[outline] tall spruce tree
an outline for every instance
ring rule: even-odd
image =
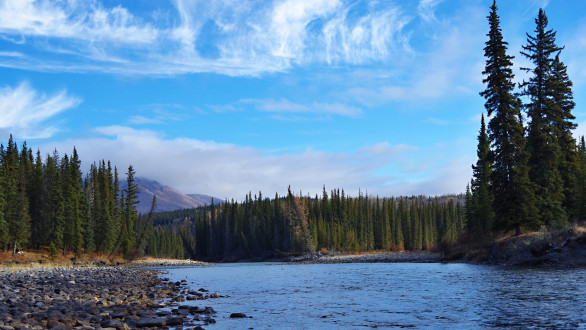
[[[129,253],[132,247],[134,246],[136,237],[135,236],[134,225],[137,218],[137,213],[136,206],[139,202],[138,197],[139,190],[138,185],[135,181],[135,172],[132,165],[130,165],[127,173],[127,185],[126,194],[123,194],[124,206],[121,227],[121,244],[122,252],[125,254]]]
[[[4,215],[6,202],[5,193],[7,186],[5,173],[4,169],[5,151],[3,144],[0,144],[0,248],[5,250],[8,243],[8,229],[6,220]]]
[[[468,231],[476,233],[486,233],[492,230],[494,218],[493,203],[494,200],[491,179],[493,163],[490,148],[490,144],[486,130],[484,114],[481,115],[481,129],[478,137],[477,164],[472,166],[473,170],[473,177],[471,187],[472,201],[472,205],[466,209],[471,213],[468,216]]]
[[[527,45],[523,46],[521,54],[528,58],[533,64],[534,68],[521,68],[532,75],[529,80],[522,83],[523,93],[529,99],[524,106],[530,121],[528,126],[527,145],[527,150],[530,154],[529,163],[531,181],[536,184],[536,200],[539,211],[539,220],[534,224],[539,225],[544,224],[549,225],[567,220],[567,214],[564,207],[564,184],[561,171],[564,157],[559,139],[559,124],[563,119],[561,108],[557,105],[553,95],[554,80],[553,69],[555,57],[563,49],[556,45],[555,40],[556,33],[552,30],[547,30],[548,20],[544,11],[540,8],[538,16],[535,21],[536,25],[534,36],[527,34]]]
[[[549,89],[551,90],[555,116],[555,132],[562,156],[560,162],[560,167],[559,171],[562,177],[564,192],[564,207],[573,219],[577,219],[580,214],[578,210],[576,197],[577,193],[576,176],[579,166],[579,156],[577,148],[577,143],[573,136],[572,131],[577,128],[577,124],[573,121],[576,119],[572,112],[575,106],[572,89],[573,84],[567,73],[567,68],[557,54],[554,60],[552,68],[552,78],[549,83]]]
[[[525,149],[524,129],[521,121],[520,106],[520,101],[514,94],[514,88],[512,66],[512,56],[507,55],[507,43],[503,39],[496,3],[494,1],[488,18],[490,29],[487,35],[489,39],[485,44],[486,67],[483,73],[486,77],[483,81],[488,87],[479,94],[486,99],[485,108],[491,117],[488,127],[489,140],[491,144],[494,164],[492,175],[494,198],[493,208],[495,212],[496,225],[502,229],[515,228],[516,234],[520,234],[522,227],[535,221],[536,215],[536,210],[533,193],[527,166],[528,156]]]
[[[87,220],[86,215],[86,200],[83,196],[83,188],[82,175],[80,167],[81,163],[75,147],[74,147],[70,161],[68,177],[67,179],[69,188],[70,195],[68,203],[69,205],[69,217],[68,222],[70,247],[77,256],[80,256],[84,245],[83,238],[84,226]]]
[[[6,200],[4,204],[4,215],[7,228],[9,242],[11,245],[13,256],[17,248],[27,241],[30,236],[30,221],[29,204],[27,196],[25,166],[20,164],[20,160],[17,146],[11,135],[6,150],[3,154],[2,169],[5,187],[4,192]]]

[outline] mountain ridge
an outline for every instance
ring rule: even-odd
[[[185,194],[172,187],[159,183],[161,182],[144,177],[137,177],[135,181],[139,188],[138,201],[140,202],[137,206],[138,212],[145,214],[149,212],[154,194],[156,197],[156,203],[155,212],[173,211],[183,209],[195,208],[206,205],[210,205],[212,200],[216,203],[221,200],[212,196],[201,194]],[[125,189],[126,182],[123,180],[121,189]]]

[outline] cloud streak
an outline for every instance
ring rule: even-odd
[[[0,52],[0,66],[32,70],[79,72],[103,72],[145,75],[169,75],[199,72],[211,72],[235,76],[255,76],[267,73],[285,71],[295,66],[319,63],[336,64],[362,64],[386,60],[409,49],[408,36],[403,30],[412,18],[403,15],[400,9],[391,5],[382,6],[375,1],[307,0],[242,1],[226,0],[211,1],[177,0],[173,2],[175,10],[168,15],[145,14],[141,16],[122,6],[107,8],[97,0],[89,1],[7,0],[0,3],[0,36],[17,48],[16,52]],[[365,7],[360,11],[355,10],[356,6]]]
[[[4,135],[11,133],[20,138],[34,139],[37,138],[47,138],[53,136],[59,129],[55,126],[45,123],[51,118],[65,111],[75,107],[82,101],[79,98],[68,95],[65,89],[49,96],[35,91],[28,83],[24,82],[16,87],[5,87],[0,89],[0,132]]]
[[[349,117],[358,117],[364,112],[359,108],[340,103],[330,103],[314,102],[308,105],[292,102],[283,98],[278,100],[270,99],[259,100],[249,99],[240,100],[239,103],[245,104],[249,103],[254,104],[257,110],[265,112],[276,113],[303,114],[314,114],[333,115]]]

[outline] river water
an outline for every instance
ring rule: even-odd
[[[316,329],[377,327],[382,328],[406,327],[451,329],[495,328],[505,327],[522,328],[586,328],[586,269],[541,269],[459,264],[360,263],[356,264],[313,264],[307,265],[260,263],[237,263],[189,268],[170,268],[165,276],[174,281],[185,280],[194,289],[204,288],[230,297],[181,303],[199,306],[212,306],[216,311],[216,323],[205,327],[211,329]],[[244,313],[252,318],[230,320],[229,315],[235,312]]]

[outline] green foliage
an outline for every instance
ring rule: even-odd
[[[484,70],[486,89],[479,94],[486,99],[485,108],[491,117],[488,127],[488,135],[492,150],[493,171],[491,177],[494,198],[493,207],[497,228],[502,229],[515,228],[519,232],[522,227],[536,220],[536,210],[533,192],[533,184],[529,181],[528,155],[525,149],[524,128],[521,121],[520,100],[515,96],[512,67],[512,56],[506,55],[507,44],[503,39],[500,27],[500,21],[495,3],[493,3],[488,19],[490,28],[485,48],[486,66]]]
[[[15,142],[10,135],[6,151],[2,150],[2,158],[0,162],[0,169],[3,179],[3,190],[2,194],[4,198],[2,211],[3,219],[2,225],[4,229],[0,230],[0,234],[4,237],[4,244],[8,243],[12,246],[13,255],[18,245],[19,246],[26,244],[30,235],[30,218],[27,191],[26,188],[26,175],[27,171],[32,166],[25,164],[29,161],[26,150],[20,156]],[[25,143],[22,148],[27,148]]]
[[[59,250],[64,254],[72,252],[79,257],[84,249],[88,252],[97,251],[110,253],[114,251],[120,230],[117,216],[121,215],[121,203],[115,200],[120,194],[117,182],[117,174],[113,175],[109,162],[107,168],[104,161],[92,166],[85,180],[82,179],[81,164],[75,147],[71,156],[65,155],[61,158],[56,149],[52,155],[47,155],[44,164],[39,151],[34,160],[32,151],[24,142],[20,153],[11,136],[6,149],[0,145],[0,245],[5,249],[9,246],[14,250],[18,247],[48,248],[54,257]],[[125,225],[126,252],[134,247],[136,234],[135,223],[136,218],[136,191],[131,199],[126,199],[125,204],[130,206],[123,215],[133,223]]]
[[[138,203],[138,186],[135,181],[135,172],[131,164],[127,173],[127,186],[126,193],[122,195],[121,201],[123,201],[123,209],[120,235],[121,249],[124,254],[128,254],[136,242],[135,230],[134,229],[136,220],[138,219],[137,214],[136,206]]]
[[[472,166],[473,170],[473,177],[471,185],[471,191],[467,191],[466,209],[467,211],[467,228],[470,233],[486,233],[492,231],[494,224],[494,216],[493,205],[494,199],[492,181],[493,164],[489,141],[484,120],[484,115],[481,116],[481,129],[478,137],[477,164]]]
[[[51,242],[49,246],[48,253],[49,251],[49,257],[52,261],[53,260],[57,259],[59,255],[59,251],[56,246],[54,242]]]
[[[560,78],[553,74],[554,62],[557,57],[559,66],[559,59],[556,55],[563,49],[555,44],[555,31],[547,30],[548,20],[544,11],[540,9],[536,22],[535,36],[528,35],[527,43],[521,53],[533,63],[533,68],[522,68],[527,72],[531,74],[530,79],[522,84],[523,95],[527,96],[528,101],[524,106],[530,119],[527,140],[527,149],[530,154],[529,163],[531,181],[536,184],[536,199],[539,212],[539,220],[534,222],[534,228],[543,224],[550,225],[556,222],[567,222],[567,215],[564,205],[565,201],[563,179],[561,171],[564,158],[562,148],[559,142],[561,124],[566,120],[561,108],[554,97],[556,80]]]
[[[220,207],[212,205],[194,209],[157,213],[154,217],[155,230],[152,239],[148,240],[145,252],[150,255],[171,257],[178,254],[177,245],[182,246],[183,255],[188,258],[221,259],[231,260],[231,256],[267,255],[277,252],[290,252],[294,253],[313,252],[323,249],[331,251],[346,251],[399,250],[405,248],[412,250],[431,249],[443,241],[452,242],[463,229],[463,209],[459,206],[464,196],[429,198],[425,197],[373,198],[361,194],[354,198],[346,196],[342,190],[333,190],[329,193],[314,197],[293,195],[290,190],[286,197],[263,198],[261,192],[257,196],[247,195],[242,203],[225,201]],[[402,215],[406,222],[404,227],[409,228],[409,236],[413,238],[413,245],[404,246],[401,219]]]
[[[494,1],[488,18],[490,29],[485,49],[486,67],[484,71],[486,88],[481,94],[486,100],[485,107],[491,118],[488,127],[488,144],[484,130],[484,117],[482,121],[478,147],[478,160],[475,166],[471,189],[466,196],[466,220],[469,232],[484,234],[494,230],[516,229],[516,234],[520,234],[522,227],[536,229],[544,225],[551,227],[565,224],[570,216],[575,220],[583,218],[582,196],[586,181],[582,178],[580,155],[572,132],[577,126],[572,111],[575,105],[566,66],[560,60],[559,55],[563,48],[555,44],[555,31],[547,29],[548,21],[544,11],[540,8],[533,36],[529,35],[521,53],[534,65],[530,68],[521,68],[529,74],[529,80],[520,84],[526,102],[522,105],[529,119],[526,135],[520,111],[521,102],[514,93],[512,62],[513,57],[506,54],[507,43],[503,41],[496,5]]]

